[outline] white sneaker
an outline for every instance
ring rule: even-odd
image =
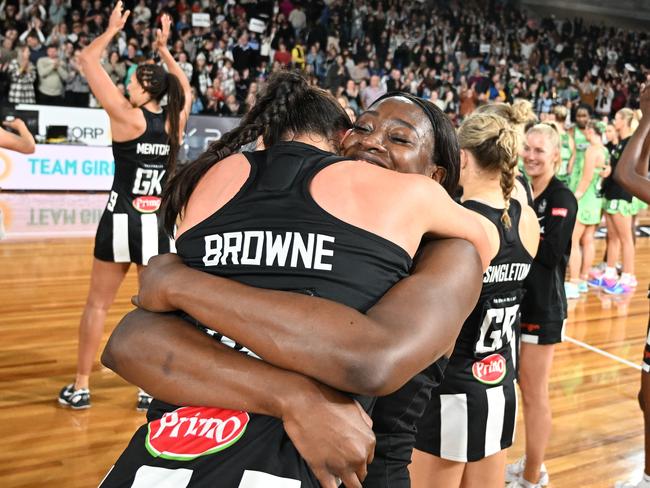
[[[615,485],[615,488],[650,488],[650,482],[649,482],[644,479],[643,479],[637,483],[627,480],[629,481],[617,481]]]
[[[549,485],[549,477],[547,469],[544,463],[541,465],[540,472],[540,478],[537,485],[531,484],[522,478],[525,467],[526,456],[524,455],[513,463],[506,466],[505,479],[506,483],[524,482],[529,483],[531,487],[539,485],[543,487]],[[517,485],[516,484],[511,487],[514,488],[524,487],[527,486],[523,484]]]
[[[542,488],[542,484],[534,484],[527,481],[522,478],[520,479],[507,484],[505,488]]]

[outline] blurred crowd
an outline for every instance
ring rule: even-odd
[[[610,118],[622,107],[638,108],[640,86],[650,75],[650,45],[647,34],[603,25],[587,25],[580,19],[534,18],[508,0],[443,1],[439,0],[317,0],[313,1],[221,0],[142,0],[124,3],[132,11],[126,28],[101,59],[108,74],[122,90],[138,63],[152,60],[151,42],[161,15],[168,12],[174,19],[172,51],[193,86],[192,114],[242,115],[254,103],[255,95],[270,72],[289,66],[304,70],[313,84],[329,89],[354,116],[387,91],[402,90],[431,100],[457,122],[484,102],[528,98],[538,114],[551,113],[556,105],[566,105],[572,118],[579,105],[586,105],[597,115]],[[34,103],[97,107],[77,61],[80,50],[105,29],[112,3],[100,0],[3,0],[0,4],[0,99],[12,103]]]

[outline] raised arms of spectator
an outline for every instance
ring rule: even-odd
[[[114,37],[124,26],[130,12],[128,10],[122,13],[122,2],[118,1],[116,6],[111,15],[107,30],[99,36],[89,45],[82,50],[79,60],[84,73],[94,94],[113,122],[120,124],[132,125],[134,120],[139,120],[131,114],[135,109],[114,84],[107,72],[103,68],[101,62],[102,54]]]
[[[35,142],[33,137],[27,128],[24,122],[20,119],[15,119],[12,121],[3,121],[3,125],[17,131],[17,135],[3,129],[0,129],[0,147],[12,150],[26,154],[32,154],[35,150]]]
[[[157,29],[156,34],[156,40],[154,41],[153,48],[156,49],[161,59],[167,67],[170,73],[176,76],[181,84],[185,98],[185,102],[183,110],[181,113],[181,121],[180,126],[182,131],[185,125],[191,109],[192,101],[192,95],[190,83],[186,75],[182,69],[178,64],[168,49],[167,42],[169,38],[172,19],[168,14],[164,14],[161,18],[162,29]]]
[[[640,105],[643,115],[638,127],[627,144],[616,167],[614,177],[616,181],[628,191],[638,198],[646,202],[650,202],[650,181],[648,178],[648,160],[650,156],[650,106],[650,85],[646,85],[640,95]]]

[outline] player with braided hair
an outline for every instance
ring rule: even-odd
[[[460,184],[463,188],[462,205],[478,213],[490,240],[492,261],[485,274],[478,304],[463,325],[447,366],[443,382],[434,389],[426,411],[418,423],[416,447],[410,469],[413,487],[451,487],[470,486],[503,487],[506,449],[512,445],[516,418],[516,395],[515,388],[519,318],[519,308],[523,295],[523,282],[530,269],[539,242],[539,229],[536,216],[531,207],[512,198],[520,139],[519,132],[500,116],[484,112],[473,114],[464,121],[458,131],[461,154]]]
[[[110,120],[115,164],[115,175],[108,202],[97,229],[89,293],[80,322],[76,379],[61,390],[58,397],[59,404],[76,409],[90,408],[89,378],[102,337],[107,312],[131,264],[136,264],[139,272],[152,256],[170,251],[171,241],[162,229],[158,217],[161,195],[168,178],[174,171],[181,138],[190,111],[191,93],[189,82],[167,48],[167,43],[170,33],[171,17],[162,16],[162,29],[158,30],[154,47],[170,72],[155,64],[144,64],[137,67],[128,86],[129,100],[122,95],[100,63],[101,54],[124,25],[130,12],[122,12],[122,2],[118,2],[111,15],[107,30],[82,51],[80,61],[93,92],[108,114]],[[137,407],[142,410],[147,408],[151,398],[140,389]],[[166,108],[161,107],[161,99],[167,97]]]
[[[363,312],[368,309],[407,271],[424,232],[442,236],[460,236],[475,243],[487,265],[485,234],[473,213],[454,203],[440,185],[430,179],[437,166],[427,163],[427,175],[402,173],[332,155],[350,121],[332,95],[308,84],[302,76],[290,72],[273,73],[253,112],[238,127],[174,177],[164,194],[165,221],[169,227],[180,216],[177,238],[178,256],[187,266],[193,282],[203,281],[202,275],[229,277],[244,284],[264,288],[300,291],[316,304],[328,299]],[[157,476],[185,476],[185,486],[217,485],[226,487],[267,486],[278,479],[287,486],[318,486],[337,487],[333,475],[340,477],[347,486],[357,487],[364,477],[372,449],[363,452],[363,462],[354,472],[327,465],[312,472],[292,442],[297,434],[293,418],[274,418],[267,402],[260,415],[223,408],[241,408],[240,393],[250,393],[251,372],[227,375],[216,389],[235,388],[236,393],[224,397],[222,408],[181,407],[154,400],[149,410],[148,423],[140,428],[101,486],[127,486],[144,476],[152,486]],[[314,342],[312,334],[284,329],[292,338],[287,345],[280,344],[269,323],[252,322],[232,328],[200,302],[191,317],[220,331],[206,331],[230,348],[224,354],[231,355],[232,349],[258,355],[284,369],[293,369],[319,380],[328,379],[334,387],[363,394],[386,391],[375,363],[372,370],[359,370],[331,359],[327,369],[315,360],[315,348],[332,350],[327,329],[317,332],[328,339]],[[394,123],[390,136],[401,149],[430,160],[434,147],[418,143],[432,129],[430,119],[419,113],[409,122]],[[337,392],[325,389],[327,398],[339,398],[337,408],[350,407],[348,425],[360,412]],[[197,425],[229,425],[226,432],[206,440],[207,430],[193,427]],[[234,153],[243,145],[261,137],[265,150]],[[354,394],[362,407],[368,411],[374,400]],[[386,350],[369,345],[368,352],[378,359]],[[285,390],[296,380],[293,375],[277,388]],[[354,340],[356,355],[364,356],[363,346]],[[422,356],[431,357],[432,351],[423,349],[417,354],[423,365]],[[250,367],[267,369],[267,363],[256,361]],[[310,330],[310,323],[302,321],[297,328]],[[224,330],[235,333],[232,340],[221,335]],[[379,144],[380,135],[376,135],[366,144]],[[414,356],[411,348],[403,348],[399,353]],[[379,159],[374,150],[367,153],[368,159]],[[417,212],[422,208],[437,208],[438,212]],[[291,355],[281,355],[284,346],[293,350]],[[371,131],[367,120],[359,130]],[[257,330],[256,338],[241,330]],[[244,361],[240,353],[231,363]]]

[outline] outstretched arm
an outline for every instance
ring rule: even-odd
[[[616,167],[614,177],[616,181],[628,191],[640,199],[646,202],[650,202],[650,181],[648,178],[648,160],[650,156],[650,85],[645,87],[640,96],[641,108],[643,115],[638,127],[627,144]]]
[[[180,127],[184,128],[191,109],[192,99],[191,87],[188,79],[186,75],[180,67],[168,49],[167,43],[169,38],[172,20],[168,14],[164,14],[161,19],[162,29],[156,30],[156,39],[153,46],[157,51],[161,59],[165,64],[170,73],[177,77],[182,87],[185,99],[184,109],[181,113],[181,122]]]
[[[115,85],[101,63],[102,54],[114,37],[123,27],[131,11],[122,12],[122,2],[118,1],[111,15],[107,29],[104,33],[99,36],[89,45],[82,50],[79,60],[85,76],[93,93],[114,123],[130,125],[134,118],[132,113],[134,109],[128,101]]]
[[[394,391],[452,347],[462,324],[475,305],[481,286],[481,266],[474,247],[463,240],[443,240],[429,243],[422,247],[412,274],[398,283],[365,315],[351,308],[329,300],[292,293],[256,288],[188,268],[176,256],[168,255],[153,258],[141,276],[141,289],[137,300],[139,305],[153,311],[181,309],[205,325],[246,346],[274,365],[301,373],[341,390],[370,395],[383,395]],[[136,355],[148,343],[142,337],[142,341],[112,341],[111,354],[118,358],[124,355]],[[192,351],[175,340],[164,346],[191,361]],[[125,370],[119,369],[118,374],[126,374]],[[146,389],[150,387],[146,384],[139,384]]]

